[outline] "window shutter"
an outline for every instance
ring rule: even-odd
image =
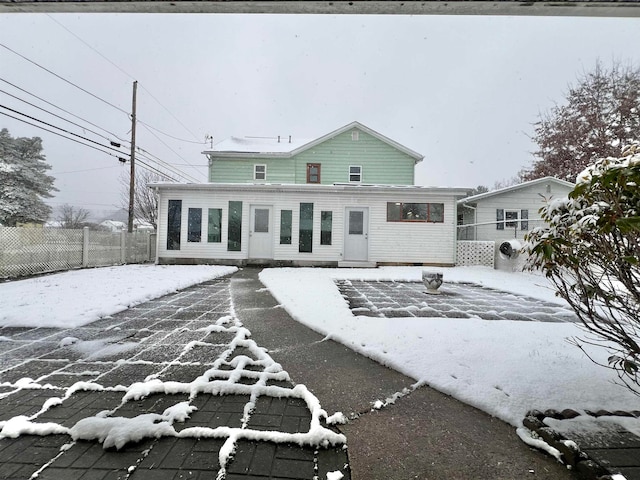
[[[520,215],[521,221],[521,230],[524,231],[528,230],[528,209],[521,209]]]
[[[496,209],[496,226],[497,230],[504,230],[504,209]]]

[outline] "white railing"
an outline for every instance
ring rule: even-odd
[[[155,234],[144,231],[130,233],[124,232],[101,232],[91,231],[87,228],[74,230],[50,228],[0,227],[0,278],[10,278],[70,269],[113,265],[129,263],[143,263],[155,260]]]

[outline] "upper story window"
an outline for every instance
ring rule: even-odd
[[[267,179],[266,178],[267,166],[263,164],[257,164],[255,165],[254,166],[254,180],[259,180],[263,181]]]
[[[444,203],[415,203],[387,202],[387,222],[427,222],[440,223],[444,222]]]
[[[362,166],[349,166],[349,182],[361,182],[362,178]]]
[[[317,184],[321,183],[321,164],[316,164],[308,163],[307,166],[307,183],[313,183],[313,184],[317,183]]]

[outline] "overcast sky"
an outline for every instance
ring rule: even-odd
[[[199,181],[206,181],[205,135],[213,135],[215,143],[231,136],[271,136],[318,137],[355,120],[425,156],[416,169],[416,184],[463,187],[488,186],[511,177],[530,163],[535,146],[529,139],[539,115],[563,99],[568,86],[600,59],[607,65],[614,59],[640,65],[640,19],[548,17],[426,16],[349,16],[168,14],[0,14],[0,43],[102,99],[98,100],[0,46],[0,104],[107,145],[109,139],[129,139],[132,81],[138,79],[138,115],[137,144],[149,153],[145,162],[155,166],[152,154]],[[0,128],[7,128],[13,136],[41,136],[58,192],[50,203],[55,206],[64,203],[100,211],[123,205],[119,177],[129,169],[113,157],[1,115]],[[6,92],[92,129],[108,138],[99,137],[11,97]],[[95,124],[99,130],[6,83],[10,83]],[[127,144],[123,144],[121,156],[128,156]]]

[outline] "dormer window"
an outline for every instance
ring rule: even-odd
[[[257,164],[255,165],[254,166],[254,180],[261,181],[265,181],[266,179],[266,174],[267,166],[263,164]]]
[[[313,164],[309,163],[307,166],[307,183],[313,184],[317,184],[321,183],[321,164]]]
[[[362,179],[362,166],[349,166],[349,182],[358,183],[360,183]]]

